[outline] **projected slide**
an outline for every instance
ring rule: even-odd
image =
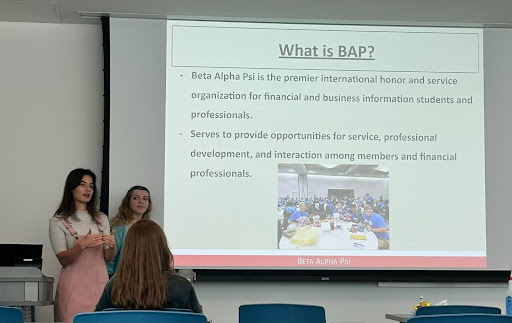
[[[167,21],[167,86],[165,140],[165,228],[178,268],[270,268],[291,269],[398,268],[483,268],[486,264],[482,30],[475,29],[333,26]]]

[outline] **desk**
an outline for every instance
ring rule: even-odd
[[[51,277],[45,277],[39,269],[34,267],[0,267],[0,306],[16,306],[21,308],[24,316],[24,320],[29,322],[34,320],[33,313],[34,306],[53,305],[53,287],[54,279]]]
[[[351,233],[349,230],[354,223],[350,222],[342,222],[338,224],[341,225],[340,229],[330,230],[330,224],[327,222],[322,222],[320,227],[314,227],[318,230],[319,240],[313,245],[303,246],[292,243],[289,238],[282,236],[279,242],[279,249],[308,249],[331,250],[356,250],[360,249],[365,250],[374,250],[378,249],[378,240],[373,232],[363,232]],[[360,240],[350,239],[350,235],[364,235],[367,240]],[[355,242],[359,245],[354,245]]]
[[[388,319],[397,321],[403,323],[405,322],[414,315],[410,313],[408,314],[385,314],[385,318]]]

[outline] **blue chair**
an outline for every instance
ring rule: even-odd
[[[239,323],[274,323],[278,322],[293,323],[326,323],[325,312],[324,308],[320,306],[291,304],[248,304],[239,306]]]
[[[193,313],[193,311],[189,309],[179,308],[165,308],[161,310],[163,311],[167,311],[184,312],[188,312]],[[105,308],[107,309],[103,309],[103,311],[118,311],[125,310],[127,309],[121,308]]]
[[[137,310],[121,310],[117,311],[111,310],[113,311],[106,311],[85,313],[77,314],[72,321],[75,323],[142,323],[140,322],[149,323],[207,323],[207,318],[202,314],[186,312],[170,311]]]
[[[22,311],[19,308],[11,307],[0,306],[0,323],[24,323]]]
[[[446,314],[442,315],[434,315],[414,316],[407,320],[407,323],[512,323],[512,316],[497,314]]]
[[[447,305],[445,306],[429,306],[419,307],[416,311],[416,316],[427,315],[452,314],[461,314],[465,313],[470,314],[470,313],[477,314],[501,314],[501,309],[496,307],[483,306],[463,305]]]

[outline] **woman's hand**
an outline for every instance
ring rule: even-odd
[[[96,234],[92,235],[92,232],[90,228],[89,231],[87,235],[78,243],[82,249],[95,247],[104,243],[104,239],[102,234]]]
[[[112,229],[111,234],[109,235],[104,235],[104,241],[110,249],[111,248],[115,248],[116,246],[115,233],[115,229]]]
[[[111,234],[109,235],[103,235],[103,241],[108,247],[109,248],[104,250],[104,258],[106,262],[111,262],[114,258],[117,252],[117,249],[115,237],[115,229],[112,229]]]

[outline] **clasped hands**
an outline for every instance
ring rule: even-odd
[[[116,245],[115,236],[115,229],[113,229],[110,235],[102,234],[92,234],[92,230],[90,228],[88,233],[79,243],[82,248],[82,249],[95,247],[105,243],[109,248],[114,248]]]

